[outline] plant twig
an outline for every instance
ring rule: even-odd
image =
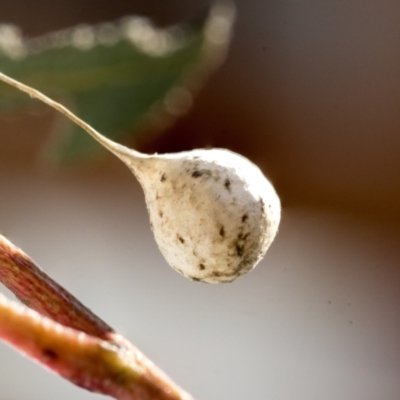
[[[119,400],[193,400],[193,398],[174,383],[133,345],[123,337],[116,333],[68,292],[39,269],[28,256],[2,236],[0,236],[0,280],[26,304],[35,309],[30,309],[7,299],[0,293],[0,339],[8,343],[31,358],[77,385],[92,391],[111,396]]]
[[[113,329],[94,314],[78,300],[47,275],[23,252],[4,237],[0,235],[0,280],[7,288],[13,292],[20,301],[32,309],[60,324],[97,337],[104,339],[108,338]]]

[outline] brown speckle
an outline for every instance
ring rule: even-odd
[[[163,218],[163,212],[164,211],[160,210],[158,212],[159,217],[162,218]]]
[[[53,361],[58,359],[59,357],[57,353],[57,352],[50,348],[44,348],[42,351],[43,356],[48,360],[46,361]]]
[[[178,235],[178,239],[183,245],[185,242],[185,241],[182,237]]]
[[[243,223],[244,222],[249,218],[249,217],[247,213],[243,215],[241,219]]]
[[[227,190],[230,191],[230,189],[231,183],[229,179],[225,179],[224,185]]]
[[[160,179],[161,182],[167,181],[165,180],[167,179],[165,173],[163,173]]]
[[[193,277],[188,277],[194,281],[198,282],[201,280],[199,278]]]
[[[221,237],[225,237],[225,231],[224,226],[222,226],[219,231],[219,233]]]
[[[236,246],[235,247],[237,256],[241,257],[242,255],[243,257],[244,250],[244,246],[242,245],[236,244]]]
[[[215,271],[212,273],[213,278],[214,277],[219,277],[223,274],[221,272]]]
[[[249,235],[249,232],[245,234],[241,233],[239,233],[238,238],[240,240],[246,240]]]
[[[191,176],[194,178],[197,178],[202,176],[203,174],[203,172],[198,170],[195,170],[192,174]]]
[[[197,178],[205,175],[207,178],[211,178],[213,175],[212,170],[206,169],[194,169],[194,170],[191,175],[193,178]]]
[[[205,265],[202,263],[199,264],[199,269],[202,270],[206,269],[205,268]]]

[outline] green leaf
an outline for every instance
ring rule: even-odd
[[[53,97],[64,99],[76,114],[99,131],[114,140],[123,141],[127,136],[137,134],[145,128],[160,129],[186,110],[192,97],[209,75],[223,60],[229,40],[234,16],[233,5],[226,3],[218,3],[211,8],[207,17],[202,20],[165,29],[155,29],[149,21],[142,18],[130,17],[117,22],[92,26],[84,25],[32,39],[24,39],[15,28],[0,24],[0,71]],[[99,145],[75,126],[68,124],[69,135],[58,150],[61,158],[77,158],[102,151]],[[6,85],[0,85],[0,108],[14,107],[25,103],[27,98]]]

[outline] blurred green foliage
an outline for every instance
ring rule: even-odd
[[[116,23],[77,27],[31,39],[24,39],[15,28],[5,25],[0,25],[0,71],[63,102],[80,117],[99,131],[114,140],[121,141],[143,129],[152,117],[167,118],[166,98],[177,88],[183,88],[190,96],[222,60],[229,40],[233,17],[233,7],[214,5],[206,18],[161,30],[153,27],[150,22],[142,18],[128,17]],[[65,159],[74,159],[95,154],[102,148],[87,135],[82,133],[78,127],[65,123],[64,128],[69,134],[58,150],[58,155]],[[20,106],[27,103],[26,96],[5,85],[0,85],[0,107],[6,108]]]

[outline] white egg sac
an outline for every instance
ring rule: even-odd
[[[151,156],[134,163],[130,167],[139,180],[144,190],[152,229],[157,243],[162,253],[170,265],[177,271],[191,280],[213,283],[221,283],[230,282],[251,270],[262,259],[277,233],[280,217],[280,201],[273,187],[265,177],[257,166],[244,157],[230,151],[221,149],[212,149]]]

